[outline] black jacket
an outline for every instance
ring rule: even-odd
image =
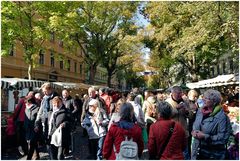
[[[77,104],[76,103],[72,97],[70,96],[68,96],[65,101],[63,98],[63,102],[66,108],[70,110],[73,114],[77,112],[78,110]]]
[[[64,127],[62,129],[62,146],[67,145],[69,145],[71,141],[71,137],[70,133],[71,129],[71,114],[68,109],[66,109],[64,105],[60,108],[60,110],[55,113],[54,114],[52,124],[52,128],[50,132],[50,136],[52,136],[52,135],[55,131],[60,125],[60,124],[64,123]]]
[[[25,132],[25,136],[26,140],[30,140],[35,139],[36,135],[35,131],[34,130],[34,125],[37,115],[39,108],[36,104],[33,104],[30,109],[26,108],[25,109],[25,117],[24,124]]]

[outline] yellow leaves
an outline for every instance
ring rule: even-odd
[[[66,16],[69,18],[77,18],[78,14],[75,12],[69,12],[69,14],[68,12]]]
[[[55,15],[53,16],[52,16],[49,18],[50,22],[49,26],[51,27],[49,28],[53,30],[59,27],[62,23],[62,21],[61,17]]]
[[[41,27],[37,26],[36,26],[34,27],[33,28],[33,32],[35,32],[37,39],[44,39],[45,35],[44,37],[44,32]]]

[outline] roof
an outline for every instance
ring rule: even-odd
[[[239,84],[239,75],[237,74],[230,74],[226,75],[220,75],[214,78],[209,79],[205,80],[202,80],[198,82],[192,83],[188,83],[185,85],[191,89],[198,88],[205,88],[209,87],[222,86],[234,84]]]

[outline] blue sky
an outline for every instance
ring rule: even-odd
[[[144,17],[144,16],[140,14],[139,10],[139,8],[135,18],[134,19],[136,24],[141,27],[145,28],[148,24],[150,24]],[[143,57],[145,61],[145,64],[149,58],[150,50],[149,48],[142,48],[142,52],[144,53],[144,57]]]

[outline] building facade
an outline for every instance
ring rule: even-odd
[[[54,36],[50,36],[53,38],[50,40],[45,42],[42,49],[37,54],[36,58],[38,63],[33,70],[32,75],[32,79],[36,80],[40,80],[54,82],[64,82],[81,83],[85,83],[89,84],[88,81],[90,72],[88,71],[84,62],[84,56],[83,52],[79,49],[75,53],[71,53],[66,49],[64,47],[64,42],[54,39]],[[1,58],[1,78],[21,78],[28,79],[28,64],[25,63],[24,58],[24,49],[20,43],[16,43],[9,52],[9,56]],[[107,86],[107,71],[105,68],[98,66],[95,77],[95,81],[94,85]],[[118,83],[116,80],[116,76],[114,76],[112,80],[112,87],[118,88]]]
[[[34,69],[33,68],[32,78],[36,80],[40,80],[54,82],[52,81],[63,82],[74,82],[79,83],[85,81],[85,65],[83,59],[83,54],[79,48],[76,53],[71,53],[67,51],[64,47],[64,42],[57,40],[52,39],[44,43],[43,48],[39,52],[36,57],[38,63]],[[1,58],[1,77],[10,78],[15,77],[28,79],[28,64],[25,63],[24,58],[23,48],[20,43],[16,43],[9,52],[9,56]]]

